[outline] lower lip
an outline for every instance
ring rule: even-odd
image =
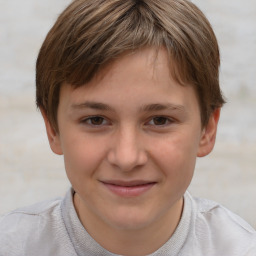
[[[152,183],[140,185],[134,186],[120,186],[111,184],[103,183],[111,192],[119,196],[124,197],[134,197],[139,196],[143,194],[152,188],[156,183]]]

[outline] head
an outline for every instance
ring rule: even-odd
[[[66,172],[75,191],[74,204],[82,223],[97,242],[110,251],[119,254],[148,254],[161,246],[171,235],[178,223],[182,211],[183,195],[189,185],[193,175],[196,157],[207,155],[213,148],[219,115],[219,109],[224,102],[220,91],[218,79],[219,61],[219,52],[216,39],[209,23],[201,11],[190,2],[185,0],[107,0],[76,0],[62,13],[47,36],[39,54],[37,65],[37,103],[43,113],[51,147],[55,153],[64,155]],[[143,246],[142,241],[146,241],[147,246]],[[129,240],[133,246],[127,246]]]
[[[36,69],[36,99],[38,107],[44,111],[55,130],[58,131],[57,114],[60,88],[65,82],[71,84],[75,88],[82,86],[89,82],[97,73],[124,53],[133,52],[146,47],[153,47],[157,50],[164,47],[168,53],[170,69],[175,79],[183,86],[189,85],[193,87],[197,95],[200,108],[202,127],[206,125],[212,112],[224,103],[219,86],[219,67],[220,61],[218,45],[215,35],[208,21],[202,12],[192,3],[186,0],[131,0],[123,1],[111,0],[107,1],[101,0],[75,0],[62,13],[48,34],[42,46],[38,57]]]

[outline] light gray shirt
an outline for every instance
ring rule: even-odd
[[[63,199],[56,199],[13,211],[0,219],[0,256],[98,256],[100,255],[113,256],[117,255],[106,250],[97,243],[87,232],[82,225],[76,213],[73,203],[73,191],[71,188]],[[193,198],[187,191],[184,196],[184,208],[180,222],[172,237],[160,248],[155,252],[150,256],[251,256],[256,256],[256,232],[252,227],[239,217],[222,206],[209,200]]]

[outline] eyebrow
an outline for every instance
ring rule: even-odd
[[[175,110],[182,111],[186,112],[185,107],[182,105],[180,105],[168,103],[164,104],[156,103],[155,104],[151,104],[143,105],[140,109],[140,111],[145,112],[149,112],[167,110]],[[83,109],[88,108],[97,110],[108,111],[114,111],[114,109],[110,106],[106,104],[97,102],[87,101],[80,104],[72,104],[71,107],[73,109]]]
[[[80,104],[72,104],[71,107],[73,109],[81,109],[88,108],[98,110],[113,111],[113,110],[109,105],[102,103],[86,101],[87,102],[84,102]]]
[[[142,111],[147,112],[159,111],[164,110],[172,110],[185,111],[185,107],[183,105],[169,104],[171,103],[161,104],[158,103],[154,104],[150,104],[142,106]]]

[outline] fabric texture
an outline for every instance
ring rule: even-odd
[[[49,201],[36,204],[32,206],[16,210],[0,218],[0,256],[85,256],[89,255],[94,256],[104,255],[109,256],[117,256],[99,245],[86,231],[82,225],[76,213],[73,203],[73,195],[74,191],[71,188],[63,199],[59,198]],[[256,232],[252,227],[239,217],[222,206],[209,200],[203,199],[193,198],[187,191],[184,196],[184,207],[181,220],[172,237],[160,248],[149,256],[256,256]]]

